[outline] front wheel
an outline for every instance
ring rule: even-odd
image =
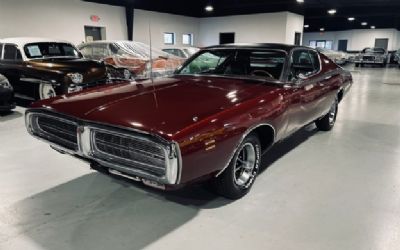
[[[56,92],[54,88],[51,84],[43,83],[42,82],[39,86],[39,96],[41,100],[46,99],[48,99],[56,96]]]
[[[335,100],[331,107],[329,111],[326,115],[319,119],[315,121],[315,123],[318,129],[322,131],[330,131],[333,127],[336,121],[337,114],[338,110],[338,101],[336,98]]]
[[[249,134],[243,141],[236,151],[233,158],[229,164],[228,168],[219,176],[214,181],[214,188],[217,193],[229,199],[239,199],[249,192],[255,180],[259,169],[261,156],[260,142],[257,136],[253,134]]]

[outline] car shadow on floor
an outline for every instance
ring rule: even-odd
[[[21,112],[17,111],[10,111],[8,112],[0,112],[0,122],[4,122],[16,119],[21,117],[24,115]]]
[[[4,234],[0,238],[0,248],[8,249],[13,245],[20,244],[21,240],[28,238],[38,245],[40,249],[129,249],[142,249],[183,226],[196,217],[201,210],[208,209],[218,209],[232,202],[207,191],[202,185],[191,186],[181,190],[172,192],[164,192],[145,187],[141,184],[118,177],[110,176],[98,173],[92,173],[80,177],[32,196],[16,203],[0,212],[0,228],[4,228]],[[263,159],[263,171],[270,165],[282,157],[315,133],[315,129],[306,128],[270,149]]]
[[[263,174],[264,171],[275,162],[303,143],[318,132],[318,130],[314,124],[311,124],[296,132],[292,135],[286,139],[282,141],[277,143],[271,148],[263,154],[261,161],[261,166],[258,174]]]

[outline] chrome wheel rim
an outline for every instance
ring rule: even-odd
[[[331,108],[329,112],[329,123],[330,125],[334,124],[334,123],[336,119],[336,114],[337,108],[336,101]]]
[[[237,185],[241,187],[246,187],[246,186],[252,178],[254,175],[254,171],[256,164],[256,150],[253,144],[249,143],[246,143],[242,145],[242,146],[239,150],[237,155],[235,159],[234,172],[234,180],[236,184]]]
[[[54,89],[52,85],[48,84],[43,84],[41,87],[40,95],[40,99],[48,99],[56,96],[55,90]]]

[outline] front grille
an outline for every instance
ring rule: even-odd
[[[49,116],[43,115],[38,115],[34,117],[36,126],[33,127],[33,132],[37,135],[49,141],[57,144],[71,150],[78,150],[77,135],[77,126],[74,122]]]
[[[363,56],[363,60],[368,61],[374,61],[375,59],[375,57],[373,56]]]
[[[159,144],[140,136],[128,136],[124,134],[113,133],[108,131],[102,131],[94,130],[92,135],[93,141],[93,154],[97,157],[103,160],[113,162],[128,168],[136,170],[140,170],[153,175],[160,177],[164,176],[166,172],[166,156],[165,149]]]

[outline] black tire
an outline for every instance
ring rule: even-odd
[[[252,133],[245,138],[241,144],[237,149],[229,165],[220,176],[215,179],[212,184],[215,191],[220,195],[233,200],[239,199],[248,193],[252,186],[256,178],[260,166],[261,158],[261,147],[260,142],[257,136]],[[237,165],[240,163],[240,157],[242,156],[243,150],[246,150],[245,147],[253,148],[255,155],[254,159],[254,163],[250,170],[248,169],[246,170]],[[248,180],[242,183],[242,179],[238,178],[238,176],[245,176],[244,173],[247,173],[249,177]],[[249,158],[249,153],[246,152],[246,157]],[[246,162],[248,159],[241,158]],[[240,183],[241,185],[237,184]]]
[[[360,67],[364,67],[364,63],[363,65],[361,62]]]
[[[337,98],[336,98],[329,111],[326,115],[319,119],[315,121],[315,123],[318,129],[322,131],[329,131],[333,128],[336,121],[337,114],[338,110],[338,102]]]
[[[359,64],[357,63],[355,63],[355,67],[359,67]]]

